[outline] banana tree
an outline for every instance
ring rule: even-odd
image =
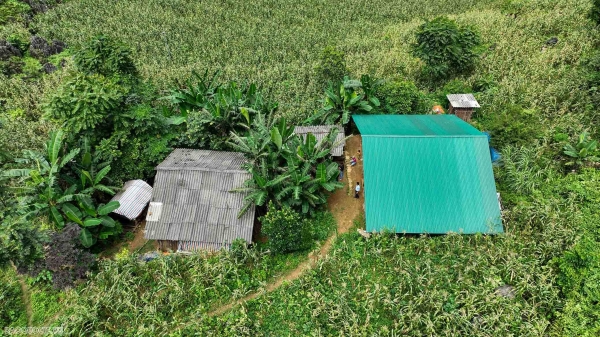
[[[250,168],[250,172],[253,176],[245,181],[242,187],[234,189],[230,192],[239,193],[243,193],[247,194],[244,199],[244,205],[238,214],[238,218],[245,214],[252,205],[260,206],[264,206],[271,197],[278,194],[278,193],[283,187],[284,182],[289,179],[289,175],[282,174],[271,177],[267,171],[265,166],[259,169],[255,168]],[[280,200],[274,199],[276,203],[281,204]]]
[[[62,156],[62,142],[64,138],[64,133],[60,130],[50,134],[50,139],[46,145],[46,153],[42,154],[31,151],[24,151],[24,158],[17,159],[16,162],[30,166],[30,168],[16,169],[8,170],[3,173],[5,177],[19,179],[19,186],[14,190],[23,195],[22,199],[27,205],[23,211],[25,217],[29,218],[42,215],[46,216],[51,224],[56,228],[62,228],[64,224],[60,215],[59,210],[62,204],[72,201],[76,196],[84,194],[77,193],[77,186],[71,186],[64,191],[59,184],[59,173],[68,163],[72,161],[79,152],[79,149],[74,149]]]
[[[79,239],[81,243],[84,247],[88,248],[95,244],[98,239],[105,240],[111,236],[116,235],[122,232],[121,226],[118,226],[115,220],[108,216],[109,213],[117,209],[120,205],[118,201],[111,201],[106,204],[101,204],[96,208],[89,197],[79,197],[77,206],[72,203],[66,203],[61,206],[61,212],[65,215],[67,219],[78,224],[82,228]]]
[[[106,185],[103,180],[108,180],[107,176],[111,169],[110,165],[107,163],[98,163],[96,159],[92,157],[91,151],[86,141],[83,148],[84,152],[79,161],[70,167],[77,178],[74,178],[69,175],[63,175],[63,179],[71,185],[77,185],[77,188],[80,194],[92,195],[97,191],[113,195],[118,191],[118,187]]]
[[[280,200],[281,204],[294,208],[300,208],[303,213],[307,213],[318,205],[323,203],[327,200],[318,192],[318,186],[313,182],[314,178],[310,174],[311,165],[305,163],[302,168],[296,167],[290,167],[290,178],[286,183],[285,187],[277,194],[277,199]]]
[[[185,85],[179,85],[179,88],[171,89],[171,94],[161,99],[170,101],[174,105],[178,107],[182,117],[187,118],[189,111],[196,110],[200,110],[204,108],[209,99],[213,97],[216,91],[221,86],[217,82],[218,72],[213,73],[211,77],[208,76],[208,70],[206,70],[203,76],[194,71],[192,73],[192,77],[186,81]]]
[[[331,84],[325,92],[325,98],[323,101],[323,106],[319,112],[305,122],[309,124],[347,124],[350,120],[351,114],[362,113],[368,113],[372,111],[374,107],[379,107],[379,101],[372,96],[370,100],[363,94],[358,92],[362,85],[360,81],[356,80],[351,80],[345,77],[344,81],[336,86]]]

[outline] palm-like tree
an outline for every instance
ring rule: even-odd
[[[380,103],[376,98],[370,97],[366,97],[366,95],[359,92],[362,86],[361,81],[355,80],[351,80],[346,76],[343,82],[336,85],[330,84],[325,93],[325,98],[323,101],[323,106],[319,112],[305,122],[312,124],[347,124],[350,120],[351,114],[362,113],[370,113],[374,107],[378,107]]]
[[[105,184],[104,180],[110,181],[107,176],[111,169],[109,162],[98,162],[97,157],[93,157],[91,153],[91,147],[85,138],[82,146],[83,154],[80,161],[72,164],[70,167],[75,175],[75,177],[68,175],[62,175],[62,178],[70,185],[77,185],[77,189],[80,194],[92,195],[97,192],[102,192],[113,196],[119,188]]]
[[[62,142],[64,138],[64,134],[61,130],[51,133],[50,138],[46,145],[46,155],[27,150],[22,158],[17,160],[17,162],[30,165],[32,168],[6,170],[4,176],[12,178],[19,178],[23,184],[17,190],[25,195],[21,200],[27,205],[23,212],[25,218],[28,218],[41,215],[45,215],[54,226],[60,228],[64,225],[64,221],[60,211],[62,205],[71,201],[77,196],[82,194],[76,193],[77,186],[72,186],[64,190],[59,184],[59,172],[68,163],[73,160],[80,150],[74,149],[62,156]]]
[[[261,168],[251,167],[249,170],[252,175],[252,177],[244,182],[242,187],[234,189],[231,192],[245,193],[244,204],[237,217],[241,217],[252,205],[260,206],[264,206],[268,200],[274,200],[277,204],[281,204],[280,200],[272,197],[277,195],[282,188],[284,182],[290,178],[290,176],[285,174],[276,175],[274,176],[268,172],[266,166],[259,167]]]
[[[245,154],[249,161],[247,167],[252,177],[245,182],[243,186],[232,191],[246,193],[245,204],[239,215],[243,215],[251,205],[264,206],[270,200],[281,206],[286,205],[300,210],[304,213],[312,212],[317,206],[326,203],[326,191],[331,191],[342,185],[336,181],[339,172],[337,164],[330,162],[330,153],[332,148],[338,145],[335,140],[337,136],[338,130],[334,128],[324,139],[318,142],[313,134],[308,134],[304,139],[293,133],[293,128],[288,126],[284,118],[275,122],[271,119],[265,119],[259,114],[246,135],[242,136],[232,132],[231,147]]]

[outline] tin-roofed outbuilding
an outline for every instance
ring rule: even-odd
[[[121,205],[111,213],[114,213],[120,215],[130,220],[134,220],[139,216],[150,201],[152,194],[152,187],[143,180],[132,180],[126,182],[123,187],[110,201],[118,201]]]
[[[481,107],[473,95],[474,94],[448,94],[447,97],[449,101],[449,113],[454,114],[465,121],[469,122],[474,112],[475,108]]]
[[[335,142],[338,145],[331,150],[331,156],[342,156],[345,143],[345,136],[343,127],[340,125],[319,125],[317,126],[296,126],[294,129],[294,133],[301,136],[304,140],[308,133],[312,133],[316,138],[317,142],[321,142],[329,133],[332,128],[337,128],[339,132],[338,133]]]
[[[503,231],[498,200],[495,185],[487,137],[475,128],[453,115],[356,115],[352,116],[362,136],[366,225],[368,232],[388,230],[399,233],[419,233],[442,234],[449,232],[466,233],[498,233]]]
[[[147,216],[146,231],[145,235],[147,239],[159,240],[162,246],[186,251],[200,249],[216,250],[229,247],[234,239],[241,238],[250,243],[252,239],[254,216],[254,207],[250,208],[240,219],[236,218],[244,204],[244,193],[231,193],[230,191],[241,186],[246,179],[250,178],[250,174],[242,168],[244,158],[242,153],[184,149],[176,149],[156,168],[157,172],[151,201]]]

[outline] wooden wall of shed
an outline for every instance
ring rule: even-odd
[[[450,104],[449,113],[450,114],[454,114],[458,117],[467,122],[470,122],[471,118],[473,114],[474,110],[473,108],[455,108],[451,105]]]
[[[177,251],[178,247],[178,241],[172,241],[162,240],[158,240],[158,249],[164,252],[172,251],[173,252]]]

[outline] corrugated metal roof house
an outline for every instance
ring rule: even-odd
[[[111,213],[114,213],[120,215],[130,220],[136,219],[141,213],[150,201],[152,193],[152,187],[143,180],[132,180],[126,182],[123,187],[110,201],[118,201],[121,205]]]
[[[371,115],[367,116],[352,116],[362,136],[363,152],[365,210],[366,214],[366,228],[368,232],[388,230],[400,233],[445,233],[450,232],[475,233],[497,233],[503,231],[488,145],[486,136],[454,115]]]
[[[184,149],[176,149],[156,168],[157,172],[152,198],[148,211],[145,238],[157,240],[169,249],[190,250],[201,249],[216,250],[229,247],[232,241],[239,237],[251,243],[254,218],[254,207],[250,208],[239,220],[237,216],[243,205],[244,194],[229,192],[233,189],[240,187],[251,175],[241,167],[244,161],[242,153]]]
[[[300,135],[304,140],[308,133],[312,133],[316,137],[317,142],[321,142],[329,133],[332,128],[337,128],[339,131],[337,135],[335,140],[338,145],[332,149],[331,154],[333,156],[343,156],[343,149],[345,145],[345,136],[343,127],[340,125],[319,125],[317,126],[296,126],[294,129],[294,133]]]

